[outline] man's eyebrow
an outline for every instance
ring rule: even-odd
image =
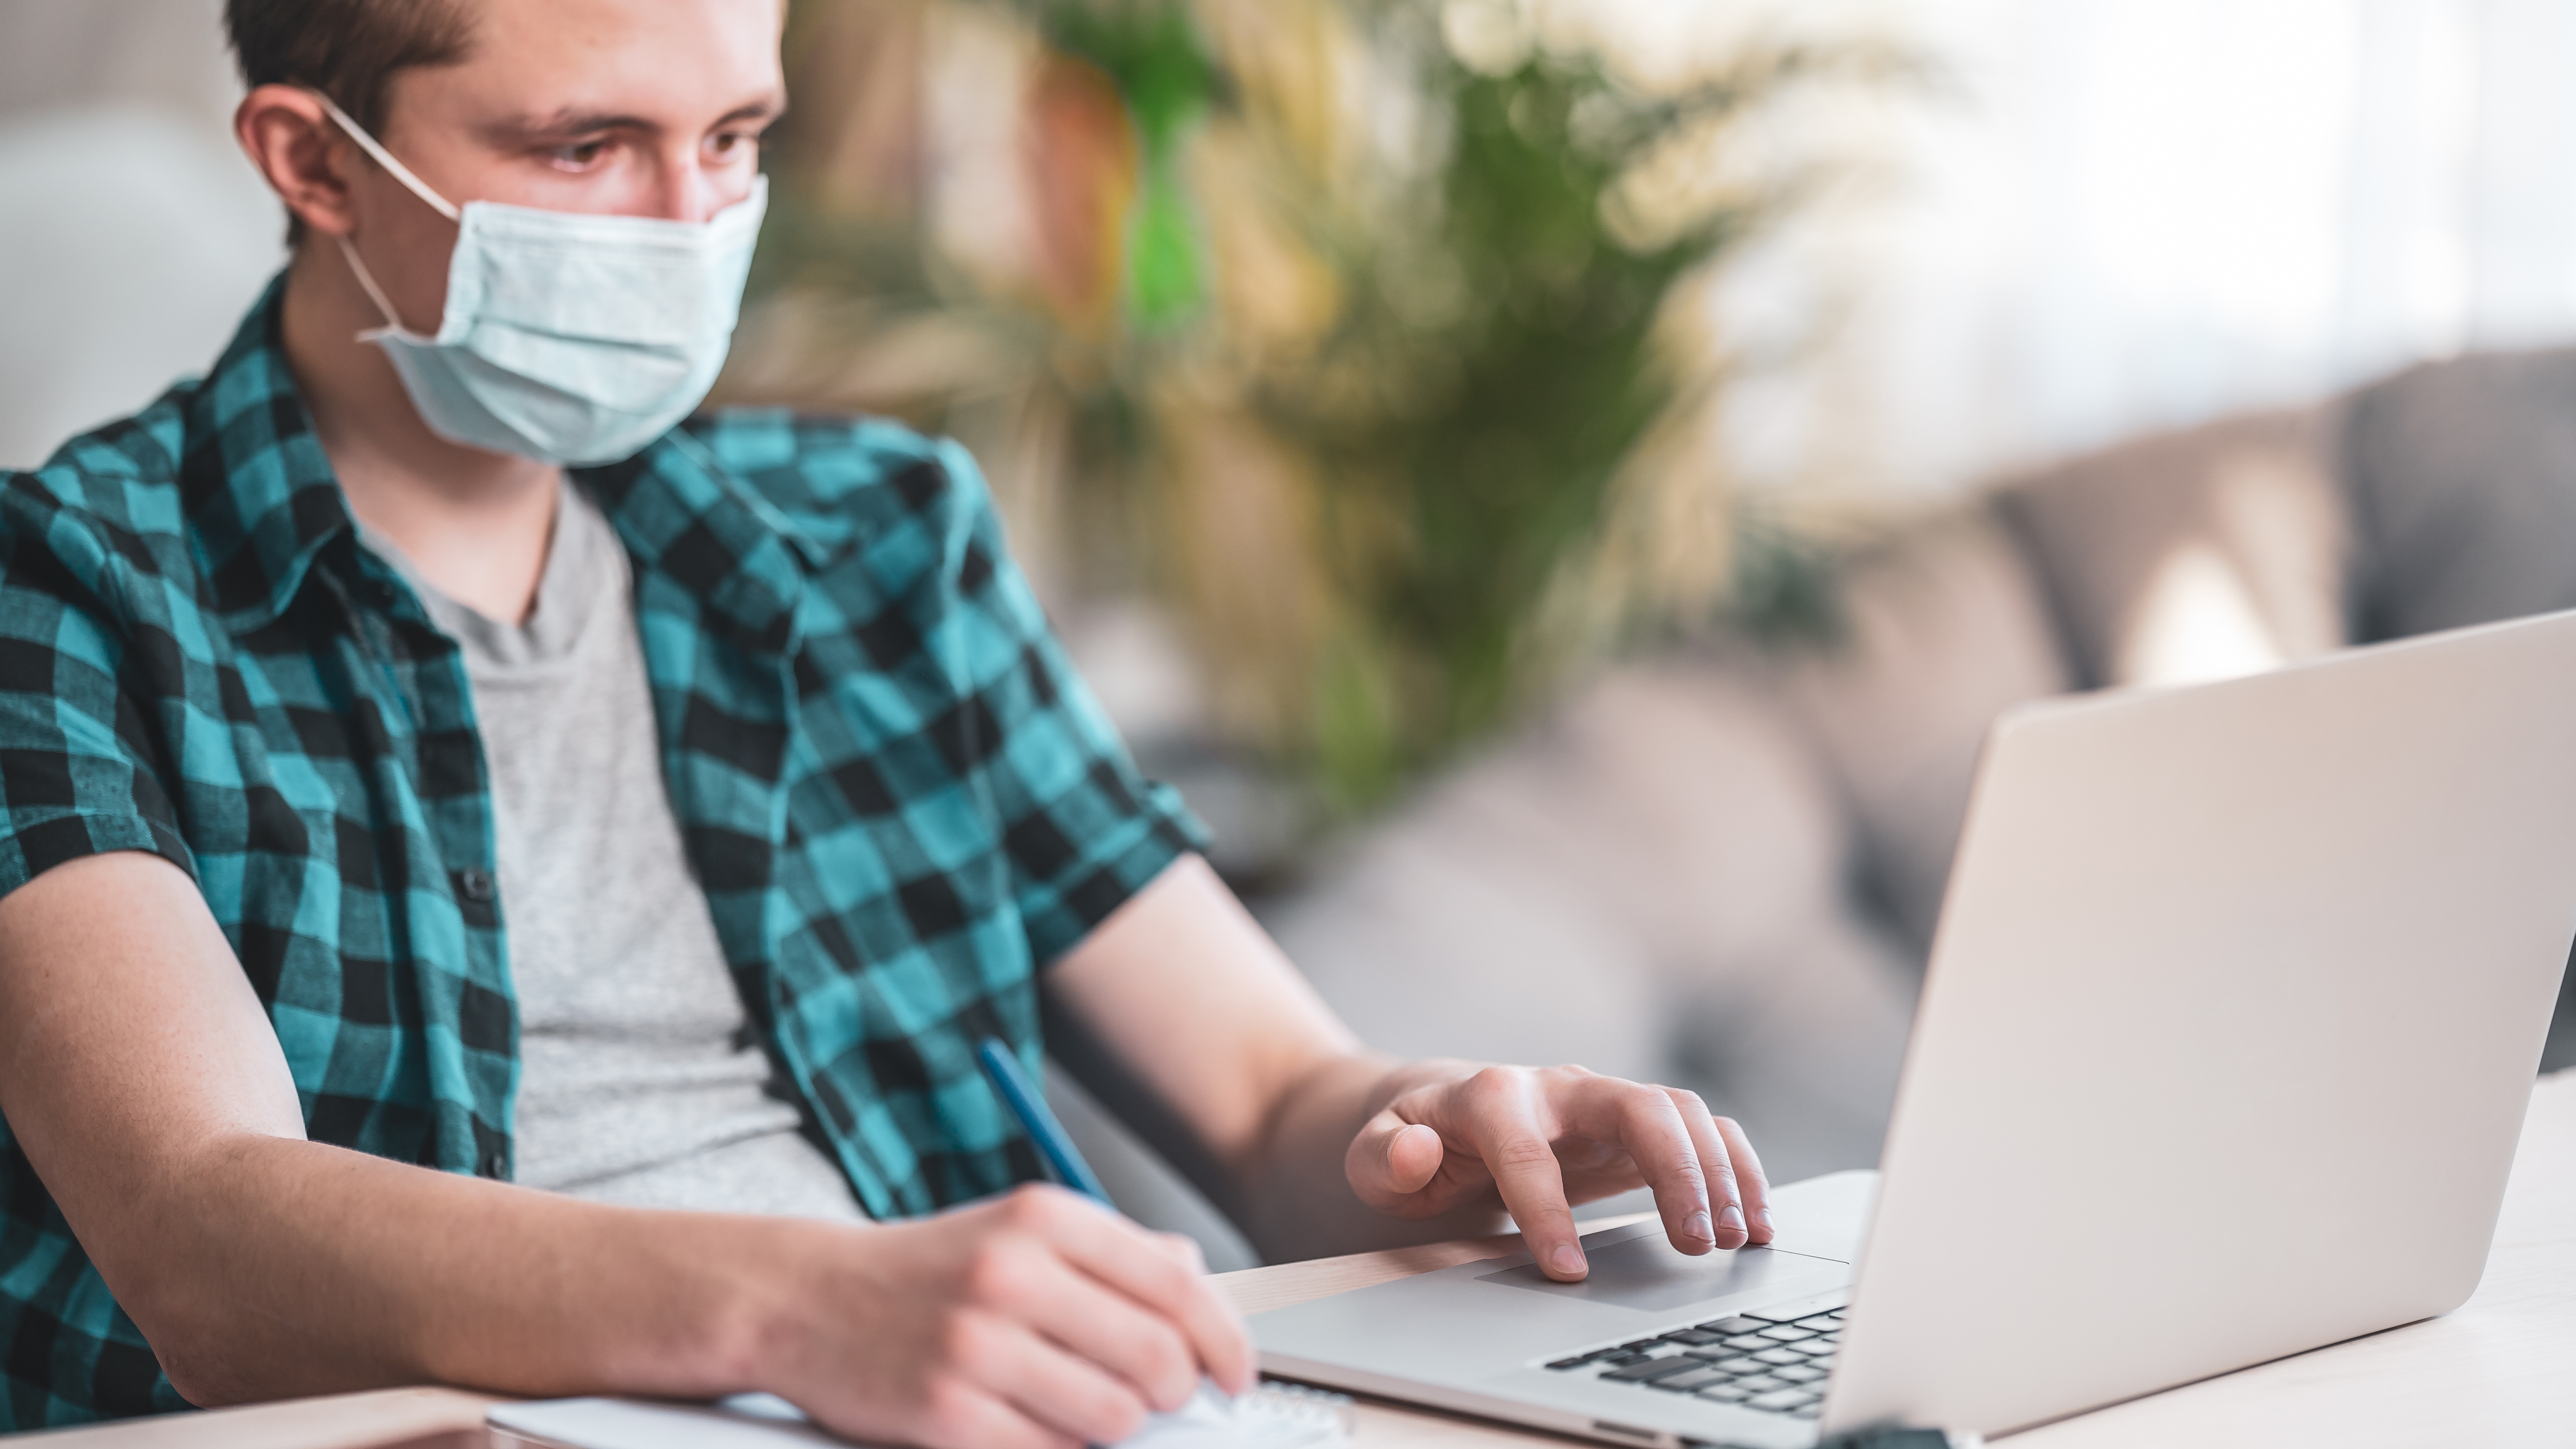
[[[619,130],[660,130],[660,122],[629,113],[566,108],[545,116],[523,115],[502,119],[488,128],[495,137],[511,140],[534,140],[596,134]],[[714,127],[777,118],[786,108],[783,97],[769,96],[742,104],[716,120]]]
[[[720,126],[747,121],[773,121],[784,115],[788,108],[785,96],[767,96],[740,106],[720,117],[716,124]]]

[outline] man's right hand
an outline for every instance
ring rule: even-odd
[[[799,1276],[795,1298],[759,1347],[762,1380],[832,1430],[851,1437],[952,1449],[986,1449],[1116,1443],[1137,1431],[1148,1413],[1180,1408],[1204,1375],[1236,1393],[1254,1382],[1254,1357],[1239,1319],[1208,1283],[1197,1247],[1185,1238],[1151,1232],[1075,1194],[1050,1186],[1027,1186],[1002,1197],[928,1218],[855,1232],[834,1228],[829,1251],[806,1238],[788,1269]]]

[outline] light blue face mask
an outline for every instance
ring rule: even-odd
[[[726,357],[767,196],[767,177],[756,177],[750,196],[703,223],[559,212],[481,201],[457,207],[426,186],[328,98],[316,95],[333,119],[398,181],[459,226],[440,327],[433,337],[407,330],[344,234],[341,250],[388,325],[358,335],[384,350],[427,426],[453,442],[559,464],[594,465],[629,458],[682,420],[703,400]]]

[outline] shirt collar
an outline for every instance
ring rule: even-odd
[[[283,615],[324,547],[355,525],[288,364],[282,339],[283,273],[271,282],[191,401],[181,479],[184,506],[220,612],[235,630],[254,629]],[[821,566],[836,549],[797,525],[719,462],[705,443],[684,427],[661,437],[632,459],[600,468],[570,470],[570,477],[597,497],[639,565],[670,577],[709,609],[712,625],[736,643],[765,653],[782,653],[791,641],[807,568]]]
[[[711,631],[738,647],[761,654],[782,655],[792,647],[808,569],[823,564],[831,552],[720,462],[691,424],[664,435],[631,460],[598,468],[573,470],[571,477],[599,501],[641,570],[668,576],[704,606]]]
[[[234,628],[256,628],[284,613],[322,547],[353,526],[341,490],[288,367],[281,331],[284,274],[279,275],[247,314],[227,349],[191,398],[180,477],[182,502],[219,611]]]

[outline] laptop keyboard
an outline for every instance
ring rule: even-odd
[[[1602,1380],[1809,1419],[1817,1416],[1840,1337],[1848,1292],[1835,1292],[1732,1316],[1548,1362],[1549,1371],[1590,1374]]]

